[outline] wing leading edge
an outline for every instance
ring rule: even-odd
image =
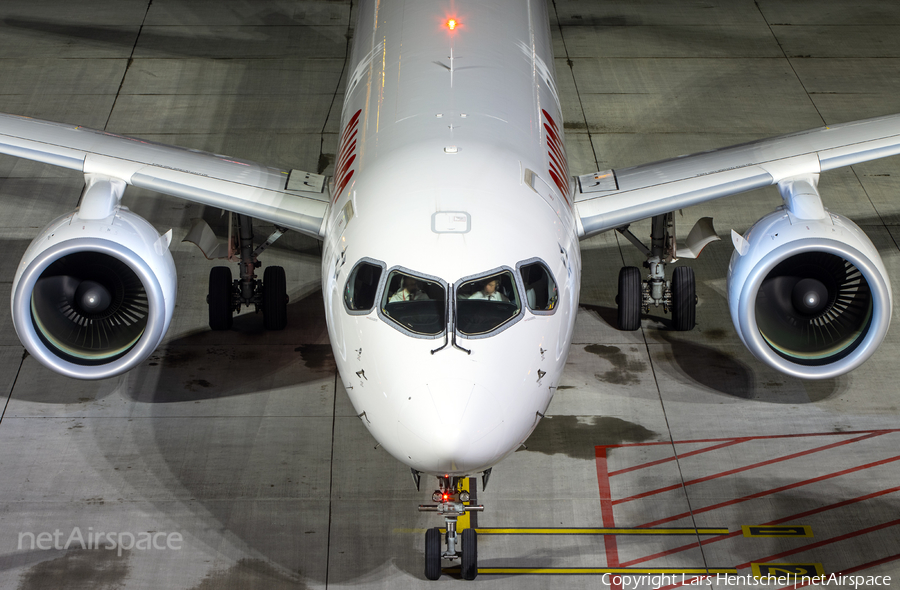
[[[893,155],[900,154],[900,115],[892,115],[810,130],[618,170],[605,171],[577,177],[575,192],[579,237],[584,238],[640,220],[711,200],[779,183],[786,180]]]
[[[128,184],[260,219],[320,239],[324,233],[324,221],[330,201],[323,177],[311,174],[286,171],[224,156],[156,143],[95,130],[12,115],[0,114],[0,153],[94,174],[120,179]]]

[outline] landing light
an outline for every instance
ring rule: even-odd
[[[446,22],[446,26],[451,30],[454,30],[458,24],[456,20],[454,19],[450,19]]]

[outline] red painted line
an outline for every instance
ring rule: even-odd
[[[891,521],[835,537],[817,542],[762,558],[753,560],[753,562],[760,563],[770,562],[777,559],[829,545],[833,543],[852,538],[865,534],[900,524],[900,519]],[[747,562],[736,566],[736,569],[745,569],[750,567],[752,562]]]
[[[896,429],[886,429],[859,431],[827,432],[813,433],[805,433],[778,435],[768,435],[744,437],[748,440],[764,440],[790,438],[797,438],[819,436],[833,436],[867,434],[884,434],[900,432],[900,428]],[[672,441],[656,441],[658,442],[629,443],[602,445],[597,445],[596,448],[618,448],[648,446],[665,445],[671,445]],[[713,442],[717,442],[734,440],[734,437],[717,438],[698,439],[675,441],[675,444],[683,444]]]
[[[780,524],[794,520],[800,519],[823,512],[852,504],[895,492],[900,491],[900,486],[889,488],[854,498],[842,501],[789,516],[785,517],[763,524],[762,526],[767,526]],[[737,531],[738,534],[743,531]],[[700,542],[702,543],[706,541],[706,540]]]
[[[602,522],[604,527],[610,528],[615,527],[607,465],[607,453],[605,448],[596,447],[595,451],[596,465],[598,477]],[[619,567],[618,553],[616,539],[616,535],[604,535],[604,541],[608,567]]]
[[[900,486],[886,489],[803,512],[770,521],[762,524],[761,526],[770,526],[798,520],[806,517],[877,497],[895,492],[900,491]],[[694,548],[742,535],[742,529],[727,534],[703,539],[699,543],[692,543],[625,562],[620,563],[620,567],[630,567],[634,565]]]
[[[900,554],[887,557],[854,567],[843,571],[841,574],[844,575],[852,573],[887,563],[896,560],[900,559]]]
[[[899,559],[900,559],[900,554],[898,554],[863,564],[843,571],[836,575],[847,575],[886,563]],[[785,590],[804,587],[810,584],[808,583],[787,586],[779,590]]]
[[[671,549],[621,563],[619,567],[629,567],[636,564],[642,563],[691,549],[700,548],[700,544],[696,542]],[[722,540],[740,535],[743,531],[737,531],[714,538],[716,540]]]
[[[674,490],[738,473],[808,455],[874,437],[880,435],[876,433],[871,433],[855,438],[841,441],[772,459],[756,463],[746,466],[679,483],[613,501],[614,505],[627,502],[661,493]]]
[[[662,459],[614,471],[609,473],[610,477],[652,466],[665,463],[715,450],[748,441],[753,439],[748,438],[732,439],[727,442],[682,454],[676,455]]]
[[[895,456],[889,458],[817,477],[756,493],[739,498],[701,508],[696,509],[691,512],[687,512],[637,526],[639,528],[650,527],[674,521],[690,516],[706,512],[784,491],[848,474],[900,460],[900,456]]]

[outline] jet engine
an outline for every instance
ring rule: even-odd
[[[756,357],[779,371],[801,378],[820,379],[838,376],[857,367],[873,354],[886,334],[891,319],[892,295],[885,268],[877,251],[863,231],[849,219],[823,210],[819,219],[800,219],[784,207],[756,222],[743,237],[733,232],[735,247],[728,270],[727,291],[731,318],[742,341]]]
[[[33,240],[23,256],[14,279],[12,293],[12,316],[17,335],[30,353],[50,369],[70,377],[85,379],[99,379],[118,375],[134,367],[148,357],[162,340],[173,315],[177,278],[173,259],[168,249],[171,232],[161,236],[146,220],[122,207],[116,207],[113,213],[102,218],[90,218],[83,205],[81,210],[54,220]]]

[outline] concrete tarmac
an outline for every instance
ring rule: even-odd
[[[209,332],[205,299],[210,262],[182,239],[197,216],[223,231],[221,212],[129,187],[125,204],[163,231],[174,229],[173,253],[180,274],[177,307],[165,341],[151,358],[127,375],[95,383],[57,377],[23,352],[6,311],[0,318],[0,589],[420,588],[464,584],[451,573],[431,583],[423,575],[423,530],[441,521],[415,507],[430,500],[432,481],[416,492],[407,469],[378,447],[358,420],[337,377],[324,322],[317,241],[288,233],[261,260],[287,268],[290,325],[283,332],[264,332],[261,317],[244,311],[230,333]],[[583,242],[583,288],[575,338],[562,386],[526,447],[495,467],[487,491],[478,486],[478,529],[515,529],[479,536],[479,586],[494,588],[668,587],[706,572],[715,586],[746,587],[771,564],[802,564],[772,569],[900,578],[899,329],[895,326],[865,366],[838,379],[810,382],[783,376],[757,362],[736,337],[727,310],[724,275],[732,252],[729,230],[743,231],[781,203],[777,190],[770,188],[684,210],[676,219],[682,236],[702,216],[713,216],[722,241],[711,244],[694,263],[699,301],[696,330],[676,333],[660,310],[651,310],[636,333],[614,329],[617,270],[641,262],[639,251],[613,232]],[[0,4],[0,111],[54,120],[325,174],[332,171],[353,7],[346,1],[234,0],[93,0],[89,3],[49,1]],[[549,8],[572,173],[622,167],[839,122],[900,112],[900,4],[871,0],[852,3],[816,0],[555,1]],[[0,155],[0,299],[8,297],[15,268],[28,243],[51,219],[74,210],[84,183],[80,174]],[[900,293],[900,158],[889,158],[823,174],[819,185],[826,206],[855,220],[876,244]],[[112,534],[157,542],[120,551],[104,549]],[[602,575],[614,568],[645,577],[618,581]],[[610,535],[553,528],[623,528]],[[640,238],[650,234],[647,222],[631,227]],[[623,529],[662,529],[652,537]],[[859,587],[883,587],[873,578]]]

